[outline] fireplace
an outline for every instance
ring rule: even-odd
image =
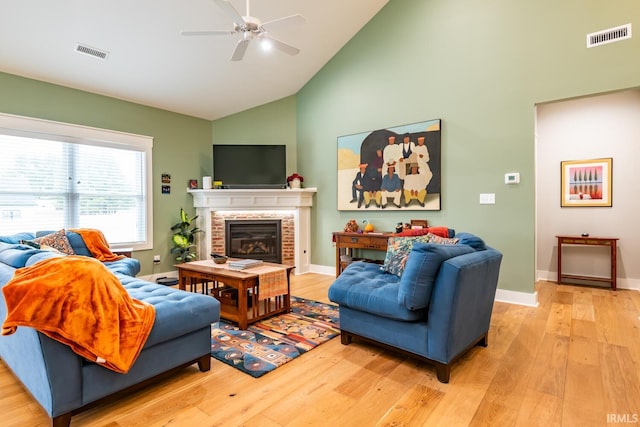
[[[199,260],[209,259],[211,252],[221,253],[225,252],[225,220],[281,219],[282,251],[282,263],[295,267],[295,275],[311,271],[311,209],[317,188],[303,188],[301,189],[262,189],[258,190],[244,189],[217,189],[187,190],[192,196],[196,211],[198,227],[205,232],[197,239]]]
[[[281,220],[277,219],[270,220],[225,220],[225,255],[235,258],[241,258],[260,259],[266,262],[282,263],[282,253]]]

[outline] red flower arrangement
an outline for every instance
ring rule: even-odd
[[[289,183],[294,180],[297,179],[301,182],[305,181],[304,180],[304,178],[300,175],[296,173],[293,174],[287,177],[287,182]]]

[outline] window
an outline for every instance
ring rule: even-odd
[[[23,117],[0,114],[0,234],[11,234],[22,231],[53,230],[79,228],[97,228],[101,230],[113,247],[131,247],[135,249],[152,249],[151,182],[151,164],[152,138],[143,136]]]

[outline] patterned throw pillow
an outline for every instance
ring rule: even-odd
[[[423,243],[429,243],[434,235],[427,235],[412,237],[389,237],[388,242],[385,260],[381,270],[401,277],[405,267],[406,261],[410,253],[414,243],[418,242]]]
[[[39,244],[42,248],[44,246],[53,248],[61,252],[69,255],[73,255],[75,253],[67,237],[64,229],[58,231],[32,240],[34,243]]]
[[[459,240],[458,238],[454,238],[442,237],[437,235],[431,234],[432,237],[430,241],[432,243],[450,245],[457,244]]]

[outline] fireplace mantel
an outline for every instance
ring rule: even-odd
[[[212,231],[211,220],[212,214],[217,211],[290,211],[294,214],[295,230],[295,273],[300,274],[310,271],[310,212],[313,202],[313,196],[317,192],[317,188],[304,188],[300,189],[235,189],[187,190],[192,196],[197,216],[197,226],[204,231],[204,236],[199,239],[198,252],[200,259],[208,259],[211,252]]]

